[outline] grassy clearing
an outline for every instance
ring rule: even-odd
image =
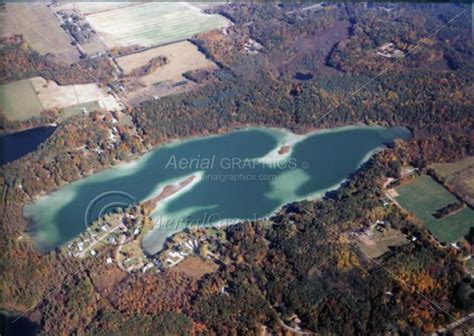
[[[442,186],[427,175],[422,175],[412,182],[396,189],[399,195],[396,199],[399,204],[408,211],[414,213],[441,242],[449,243],[457,240],[463,237],[474,224],[474,211],[468,207],[460,211],[440,219],[436,219],[433,215],[437,210],[449,204],[458,202],[458,200]]]
[[[86,16],[87,20],[98,33],[109,48],[120,47],[124,47],[136,45],[146,47],[174,42],[189,38],[193,35],[229,25],[228,20],[219,15],[211,15],[204,13],[197,7],[189,3],[181,2],[150,2],[122,8],[118,8],[92,14]]]
[[[468,157],[466,159],[452,163],[440,163],[431,165],[431,167],[444,182],[443,183],[453,190],[470,205],[474,207],[474,157]]]
[[[444,178],[449,178],[449,177],[459,173],[468,169],[472,169],[474,166],[474,157],[468,157],[466,159],[452,163],[440,163],[432,164],[431,166],[436,172],[440,176]]]

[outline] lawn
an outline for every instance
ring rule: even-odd
[[[102,111],[106,110],[102,107],[101,107],[98,101],[90,101],[92,102],[82,103],[78,104],[60,109],[58,120],[58,122],[62,122],[67,119],[75,115],[77,115],[83,113],[83,109],[85,108],[88,113],[95,111]]]
[[[433,215],[437,210],[451,203],[455,203],[459,202],[452,194],[430,177],[426,175],[422,175],[412,182],[400,187],[396,190],[399,195],[396,199],[399,204],[408,211],[414,213],[427,227],[439,241],[449,243],[457,240],[463,237],[468,231],[471,226],[474,226],[474,211],[467,207],[458,212],[440,219],[436,219]]]

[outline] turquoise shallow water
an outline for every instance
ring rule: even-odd
[[[335,188],[352,173],[376,150],[398,138],[406,139],[410,137],[410,131],[401,127],[391,128],[355,126],[314,133],[300,137],[281,129],[254,128],[235,131],[222,135],[175,142],[150,152],[134,162],[101,172],[73,183],[25,207],[24,213],[36,229],[34,235],[39,248],[46,251],[59,246],[85,230],[87,223],[114,207],[145,200],[159,194],[164,186],[181,181],[192,175],[197,176],[186,188],[159,203],[152,215],[157,225],[144,242],[145,249],[150,253],[158,252],[168,235],[188,225],[219,225],[234,222],[238,219],[253,219],[267,216],[286,203],[318,195]],[[283,155],[275,154],[284,144],[292,144],[290,153]]]

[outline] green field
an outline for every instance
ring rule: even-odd
[[[30,80],[26,79],[4,85],[0,85],[0,102],[1,112],[8,120],[23,121],[35,116],[39,116],[43,108],[40,101],[37,96]]]
[[[395,189],[399,195],[395,200],[404,208],[408,211],[414,213],[441,242],[449,243],[457,240],[463,237],[468,232],[470,227],[474,225],[474,211],[467,207],[456,213],[445,217],[441,219],[436,219],[433,215],[437,210],[451,203],[455,203],[459,202],[456,198],[443,187],[427,175],[422,175],[412,182]]]

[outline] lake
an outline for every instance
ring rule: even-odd
[[[165,186],[174,185],[177,192],[159,201],[151,216],[156,222],[155,229],[145,238],[144,247],[149,254],[159,252],[167,236],[189,225],[219,225],[232,224],[239,220],[262,218],[270,215],[284,204],[294,201],[321,196],[327,191],[335,189],[377,150],[396,139],[408,139],[411,135],[410,131],[402,127],[387,128],[363,126],[353,126],[316,132],[301,136],[282,129],[253,128],[238,130],[222,135],[173,142],[157,149],[132,162],[109,169],[72,183],[60,190],[38,199],[24,208],[24,214],[34,229],[32,233],[39,248],[44,251],[54,249],[84,231],[90,222],[111,209],[162,196]]]
[[[54,131],[56,127],[40,127],[10,134],[0,136],[0,165],[16,160],[37,149],[39,145],[45,141]]]
[[[0,311],[0,331],[1,335],[20,335],[24,336],[37,335],[39,330],[39,325],[29,320],[27,317],[17,316],[6,311]]]

